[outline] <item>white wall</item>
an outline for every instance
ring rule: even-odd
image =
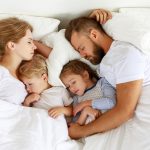
[[[150,0],[1,0],[0,5],[0,13],[11,13],[24,14],[40,16],[53,17],[60,19],[62,22],[62,24],[66,24],[70,19],[80,15],[84,15],[84,14],[89,12],[92,9],[99,8],[103,8],[112,10],[116,10],[121,7],[150,7]]]

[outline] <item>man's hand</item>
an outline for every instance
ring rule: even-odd
[[[36,102],[40,99],[40,95],[35,93],[31,93],[33,94],[28,95],[25,100],[24,99],[23,105],[29,107],[35,102]]]
[[[101,24],[107,23],[105,22],[113,17],[112,16],[112,15],[110,11],[102,9],[97,9],[93,11],[89,16],[91,18],[97,19],[95,20]]]
[[[83,137],[82,129],[82,125],[81,127],[78,123],[71,123],[69,126],[69,130],[68,128],[69,132],[69,136],[73,139],[80,139],[78,138]]]

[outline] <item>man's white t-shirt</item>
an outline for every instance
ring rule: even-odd
[[[34,107],[45,109],[49,110],[51,108],[59,106],[67,106],[71,104],[73,100],[67,90],[63,87],[50,87],[52,88],[47,89],[42,92],[40,96],[40,100],[38,102],[34,103]]]
[[[146,55],[144,54],[137,48],[131,44],[125,42],[119,41],[114,41],[111,46],[109,50],[104,57],[101,62],[98,68],[98,72],[101,77],[105,77],[108,82],[113,86],[116,87],[116,84],[128,82],[136,80],[143,79],[143,86],[148,85],[150,84],[150,55]]]

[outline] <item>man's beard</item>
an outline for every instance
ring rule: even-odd
[[[95,44],[94,43],[94,47],[93,56],[91,60],[90,58],[88,59],[92,64],[96,65],[100,63],[105,54],[103,49]]]

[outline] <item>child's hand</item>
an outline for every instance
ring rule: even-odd
[[[73,109],[73,115],[76,116],[76,114],[84,109],[85,107],[90,106],[91,106],[92,100],[88,100],[84,101],[76,105]]]
[[[40,95],[35,93],[31,93],[33,94],[28,95],[24,101],[23,104],[25,106],[30,107],[32,103],[33,104],[35,102],[36,102],[40,99]]]
[[[59,115],[64,114],[64,109],[66,108],[62,107],[54,107],[56,108],[52,108],[48,110],[49,117],[50,116],[53,118],[57,118]]]
[[[85,107],[83,111],[85,113],[89,116],[93,117],[94,118],[98,118],[101,114],[101,112],[99,110],[95,109],[94,109],[91,107]]]

